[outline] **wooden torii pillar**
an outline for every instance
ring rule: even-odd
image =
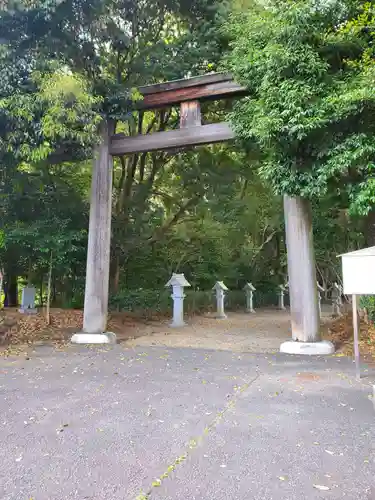
[[[246,89],[236,83],[229,74],[218,73],[209,75],[142,87],[138,89],[144,98],[136,104],[137,109],[144,110],[180,106],[180,129],[130,137],[122,134],[114,134],[112,123],[103,122],[100,128],[101,142],[95,151],[92,178],[91,200],[83,328],[82,332],[73,335],[72,342],[79,343],[111,343],[117,341],[114,334],[106,332],[107,320],[110,258],[113,157],[158,150],[176,149],[226,141],[235,138],[229,123],[202,124],[200,106],[201,102],[207,101],[241,97],[247,94]],[[286,222],[286,235],[288,250],[288,263],[293,339],[303,342],[292,342],[292,351],[297,343],[319,341],[318,306],[309,207],[301,199],[286,197],[284,206]],[[284,345],[286,353],[289,347]]]

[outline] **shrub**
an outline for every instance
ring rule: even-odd
[[[162,290],[144,289],[123,289],[118,294],[110,296],[109,306],[111,310],[132,312],[147,317],[153,314],[171,314],[172,305],[171,290],[167,289]],[[191,289],[185,289],[184,309],[187,315],[201,314],[205,312],[216,310],[216,298],[213,290],[203,291]],[[246,299],[244,291],[240,290],[230,290],[226,293],[225,302],[225,308],[229,311],[244,310],[246,306]],[[254,297],[254,308],[260,308],[270,306],[276,306],[278,301],[277,294],[277,290],[270,290],[266,291],[256,291]],[[287,306],[289,296],[286,293],[285,300]]]
[[[138,289],[123,289],[118,294],[110,296],[109,304],[109,308],[113,310],[128,312],[133,312],[141,315],[148,316],[153,313],[158,313],[162,314],[167,312],[171,307],[172,300],[170,297],[170,292],[166,290]]]
[[[361,296],[360,299],[359,304],[361,308],[366,309],[368,317],[368,318],[371,322],[375,322],[375,296],[367,295],[369,296]]]

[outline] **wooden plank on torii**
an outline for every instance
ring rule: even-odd
[[[235,135],[228,123],[218,123],[214,124],[182,128],[175,130],[160,132],[156,132],[152,134],[129,137],[121,135],[116,135],[112,138],[110,151],[113,156],[120,156],[135,153],[141,153],[150,151],[163,150],[195,146],[226,141],[234,138]]]
[[[248,92],[244,87],[236,83],[230,74],[226,73],[216,73],[207,75],[172,81],[164,83],[144,86],[138,89],[143,96],[142,100],[137,101],[136,106],[139,109],[155,109],[159,107],[168,107],[176,105],[186,101],[198,100],[202,102],[209,100],[218,100],[226,98],[245,96]]]

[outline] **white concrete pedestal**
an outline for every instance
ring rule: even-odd
[[[73,335],[71,339],[71,343],[80,344],[116,344],[116,336],[113,332],[96,333],[92,333],[78,332]]]
[[[329,341],[325,340],[316,342],[300,342],[291,340],[285,342],[281,344],[280,349],[281,353],[291,354],[310,355],[329,355],[334,353],[335,351],[334,345]]]
[[[38,313],[38,310],[35,308],[26,308],[20,307],[18,311],[23,314],[29,315],[33,315]]]

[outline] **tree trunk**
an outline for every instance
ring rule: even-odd
[[[292,334],[293,340],[307,342],[315,342],[320,340],[320,330],[318,297],[316,279],[315,258],[314,254],[311,209],[310,202],[300,197],[294,197],[284,196],[284,207],[288,266]]]
[[[2,299],[3,287],[4,273],[2,269],[0,269],[0,310],[2,307]]]
[[[43,274],[40,282],[39,292],[40,296],[40,305],[42,308],[44,303],[43,296]]]
[[[5,277],[3,286],[4,288],[4,307],[18,307],[18,289],[17,276],[13,275],[9,273]]]
[[[84,333],[97,334],[105,332],[107,320],[110,255],[111,225],[112,195],[112,182],[113,160],[109,153],[109,142],[114,130],[112,122],[103,121],[100,128],[101,143],[95,148],[92,177],[88,247],[86,277],[83,329]]]
[[[365,237],[366,246],[375,246],[375,210],[371,210],[365,219],[364,235]]]
[[[56,279],[54,276],[53,283],[53,291],[52,302],[56,307],[57,305],[57,292]]]
[[[46,313],[46,321],[47,325],[50,325],[50,307],[51,299],[52,279],[52,272],[53,258],[53,254],[51,251],[50,258],[49,268],[48,277],[47,292]]]
[[[117,254],[114,258],[114,267],[113,280],[112,289],[114,294],[116,294],[119,292],[120,276],[120,258]]]

